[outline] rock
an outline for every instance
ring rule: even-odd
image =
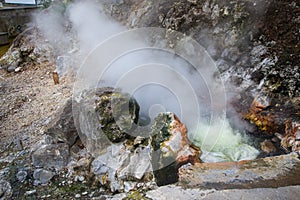
[[[273,153],[277,151],[277,149],[273,143],[272,141],[268,140],[264,140],[264,141],[260,143],[262,151],[263,151],[268,154]]]
[[[9,167],[7,167],[0,170],[0,180],[3,180],[8,178],[10,174],[10,170]]]
[[[17,72],[19,72],[23,69],[21,67],[17,67],[14,71]]]
[[[99,156],[93,161],[92,166],[93,173],[96,174],[102,185],[108,187],[113,192],[120,192],[134,190],[139,188],[148,189],[153,188],[156,184],[162,185],[177,181],[177,171],[180,166],[189,163],[194,163],[199,162],[200,149],[192,146],[187,137],[187,129],[173,113],[162,113],[156,118],[150,130],[146,129],[142,131],[151,131],[150,138],[144,138],[143,136],[139,136],[124,140],[123,142],[113,144],[106,149],[106,152]],[[143,135],[147,135],[141,132],[139,133]]]
[[[7,71],[10,72],[14,72],[15,71],[17,67],[14,65],[10,65],[7,67]]]
[[[56,69],[59,76],[63,76],[70,68],[71,64],[71,60],[70,56],[58,56],[56,60]]]
[[[125,181],[124,184],[124,192],[128,192],[134,189],[135,187],[136,189],[136,182],[129,181]]]
[[[128,94],[115,90],[111,88],[101,88],[96,91],[97,98],[95,102],[96,104],[96,112],[98,116],[101,128],[110,141],[115,142],[119,142],[130,136],[126,133],[130,133],[135,124],[138,122],[139,106],[136,101]]]
[[[184,187],[193,188],[211,188],[220,189],[245,188],[245,189],[261,187],[282,187],[292,185],[299,185],[300,181],[299,177],[300,173],[300,161],[295,154],[286,155],[263,158],[250,161],[231,162],[221,163],[198,163],[193,166],[189,165],[182,166],[179,170],[179,184]]]
[[[10,199],[12,195],[12,189],[10,183],[4,180],[0,180],[0,199],[6,200],[4,199]]]
[[[32,195],[36,193],[36,190],[29,190],[31,191],[27,191],[26,190],[25,195],[28,196]]]
[[[45,134],[49,135],[56,140],[55,143],[62,142],[63,142],[69,145],[70,148],[74,143],[75,143],[79,136],[76,128],[74,122],[73,114],[72,109],[72,99],[68,99],[64,105],[61,108],[54,116],[52,121],[48,124],[48,128],[46,128]]]
[[[285,132],[284,136],[281,136],[281,147],[282,147],[288,152],[294,152],[300,155],[300,140],[298,136],[300,131],[300,124],[295,122],[287,121],[286,124]]]
[[[16,175],[17,179],[21,182],[24,182],[27,176],[27,172],[25,171],[19,171]]]
[[[41,167],[51,169],[53,168],[57,170],[61,170],[63,167],[67,166],[69,157],[69,148],[67,144],[61,143],[60,144],[56,144],[44,145],[33,153],[32,156],[33,165],[36,167]]]
[[[144,183],[150,183],[155,184],[154,177],[152,172],[151,159],[151,147],[149,141],[136,147],[133,146],[133,141],[128,140],[121,143],[112,145],[108,147],[106,153],[98,157],[93,161],[92,166],[93,173],[96,174],[100,181],[100,184],[109,188],[113,192],[123,192],[124,190],[128,190],[137,189],[138,183],[142,183],[144,189],[146,189]]]
[[[292,121],[298,121],[299,119],[297,112],[294,111],[299,110],[300,106],[299,100],[295,98],[288,100],[283,104],[275,103],[279,101],[272,99],[268,96],[266,94],[260,93],[252,102],[250,107],[246,114],[243,114],[243,117],[253,125],[253,130],[250,131],[250,133],[267,138],[269,138],[275,134],[278,135],[286,135],[288,131],[287,130],[287,123],[290,123]],[[244,105],[245,109],[248,107]]]
[[[137,126],[139,110],[139,106],[137,103],[129,94],[123,93],[119,90],[111,88],[98,88],[93,91],[83,91],[79,98],[73,102],[73,110],[75,118],[75,125],[79,131],[79,135],[82,142],[93,156],[96,157],[102,154],[105,149],[113,143],[117,143],[134,137],[134,131]]]
[[[200,162],[199,157],[201,153],[200,149],[193,146],[190,142],[187,137],[187,129],[185,125],[181,123],[177,117],[174,113],[162,113],[157,117],[155,118],[154,123],[152,127],[152,144],[154,151],[152,155],[152,160],[153,168],[157,184],[159,185],[163,185],[176,182],[178,177],[177,176],[177,169],[181,166],[185,164],[190,163],[194,164]]]
[[[225,199],[236,200],[245,199],[250,200],[248,199],[256,200],[265,199],[266,197],[270,199],[297,199],[300,194],[300,186],[293,186],[274,188],[266,188],[244,189],[217,190],[211,189],[201,189],[197,188],[189,189],[183,188],[179,186],[173,185],[166,185],[168,186],[163,186],[151,191],[147,191],[146,197],[153,200],[165,200],[172,199],[176,200],[185,199],[192,199],[190,200],[203,199],[208,200]]]
[[[77,181],[82,182],[86,179],[85,178],[84,176],[77,176],[79,175],[75,176],[74,181]]]
[[[269,111],[270,101],[268,97],[263,95],[258,95],[253,101],[250,107],[248,113],[243,117],[247,120],[256,125],[256,126],[259,130],[264,132],[267,135],[273,135],[274,133],[279,131],[282,125],[282,120],[276,116],[277,114]]]
[[[48,184],[48,183],[52,178],[54,175],[54,173],[50,171],[42,169],[36,169],[33,174],[33,178],[35,179],[35,184],[41,184],[45,185],[43,184]]]

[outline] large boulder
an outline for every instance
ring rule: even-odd
[[[134,125],[138,123],[139,107],[135,99],[128,94],[117,90],[113,90],[112,88],[101,88],[96,91],[96,107],[95,109],[99,120],[99,124],[103,132],[108,138],[111,142],[119,142],[129,137],[128,133],[132,132],[132,130],[135,126]]]
[[[78,131],[80,138],[82,142],[94,157],[101,155],[112,143],[117,143],[125,141],[127,139],[133,138],[132,134],[137,126],[139,110],[139,106],[135,100],[130,95],[119,90],[108,87],[98,88],[94,90],[84,91],[78,97],[73,99],[73,105],[74,121]]]

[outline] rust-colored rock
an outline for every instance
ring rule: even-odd
[[[185,125],[181,123],[177,116],[173,113],[162,113],[157,117],[155,118],[154,123],[152,129],[152,144],[154,151],[152,158],[152,163],[154,172],[156,179],[158,185],[163,185],[176,182],[178,178],[177,173],[179,167],[185,164],[189,163],[194,164],[200,162],[199,157],[201,153],[200,149],[192,145],[187,136],[187,129]]]
[[[300,115],[298,111],[300,108],[300,98],[295,98],[282,104],[277,103],[273,99],[273,102],[271,103],[267,101],[263,94],[256,97],[251,104],[250,108],[246,112],[242,111],[241,114],[244,118],[249,121],[253,124],[259,129],[255,130],[251,130],[252,133],[257,132],[265,136],[269,137],[275,134],[286,135],[287,133],[287,123],[290,121],[299,121]]]
[[[268,154],[273,153],[277,151],[277,149],[273,143],[272,141],[268,140],[264,140],[264,141],[260,143],[262,151],[263,151]]]
[[[57,72],[55,70],[52,74],[53,76],[53,80],[55,85],[59,84],[59,76]]]
[[[275,119],[275,118],[272,112],[267,112],[265,111],[268,106],[264,104],[257,100],[259,99],[254,99],[254,100],[252,103],[248,113],[245,115],[245,119],[250,121],[256,125],[259,129],[265,132],[267,132],[271,134],[275,133],[277,128],[278,128],[278,124],[276,124]]]
[[[278,134],[277,135],[281,140],[281,145],[286,151],[290,152],[294,152],[300,155],[300,124],[296,123],[292,123],[291,121],[287,121],[286,123],[285,134],[286,135],[282,136]]]
[[[201,153],[200,148],[196,147],[188,140],[187,133],[187,128],[178,118],[174,113],[163,113],[155,119],[160,121],[158,120],[166,116],[165,121],[165,126],[161,127],[161,129],[158,135],[154,135],[154,142],[161,147],[163,157],[167,157],[172,156],[175,158],[177,166],[179,167],[187,163],[195,163],[200,162],[199,157]],[[167,135],[166,137],[162,137],[161,135]],[[162,133],[165,131],[167,133]],[[153,129],[156,130],[156,128]]]

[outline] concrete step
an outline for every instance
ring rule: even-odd
[[[8,37],[8,33],[6,32],[0,32],[0,45],[4,45],[9,43]]]

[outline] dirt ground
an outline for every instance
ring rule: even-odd
[[[0,149],[5,149],[5,146],[13,142],[23,141],[24,146],[29,146],[35,142],[38,141],[44,130],[46,125],[48,124],[56,110],[62,106],[66,99],[71,96],[72,86],[72,80],[65,78],[60,79],[60,84],[55,85],[52,77],[52,73],[55,69],[55,64],[46,63],[38,66],[30,66],[24,71],[17,73],[7,73],[6,70],[0,70],[0,97],[1,101],[0,108],[0,140],[1,138]]]

